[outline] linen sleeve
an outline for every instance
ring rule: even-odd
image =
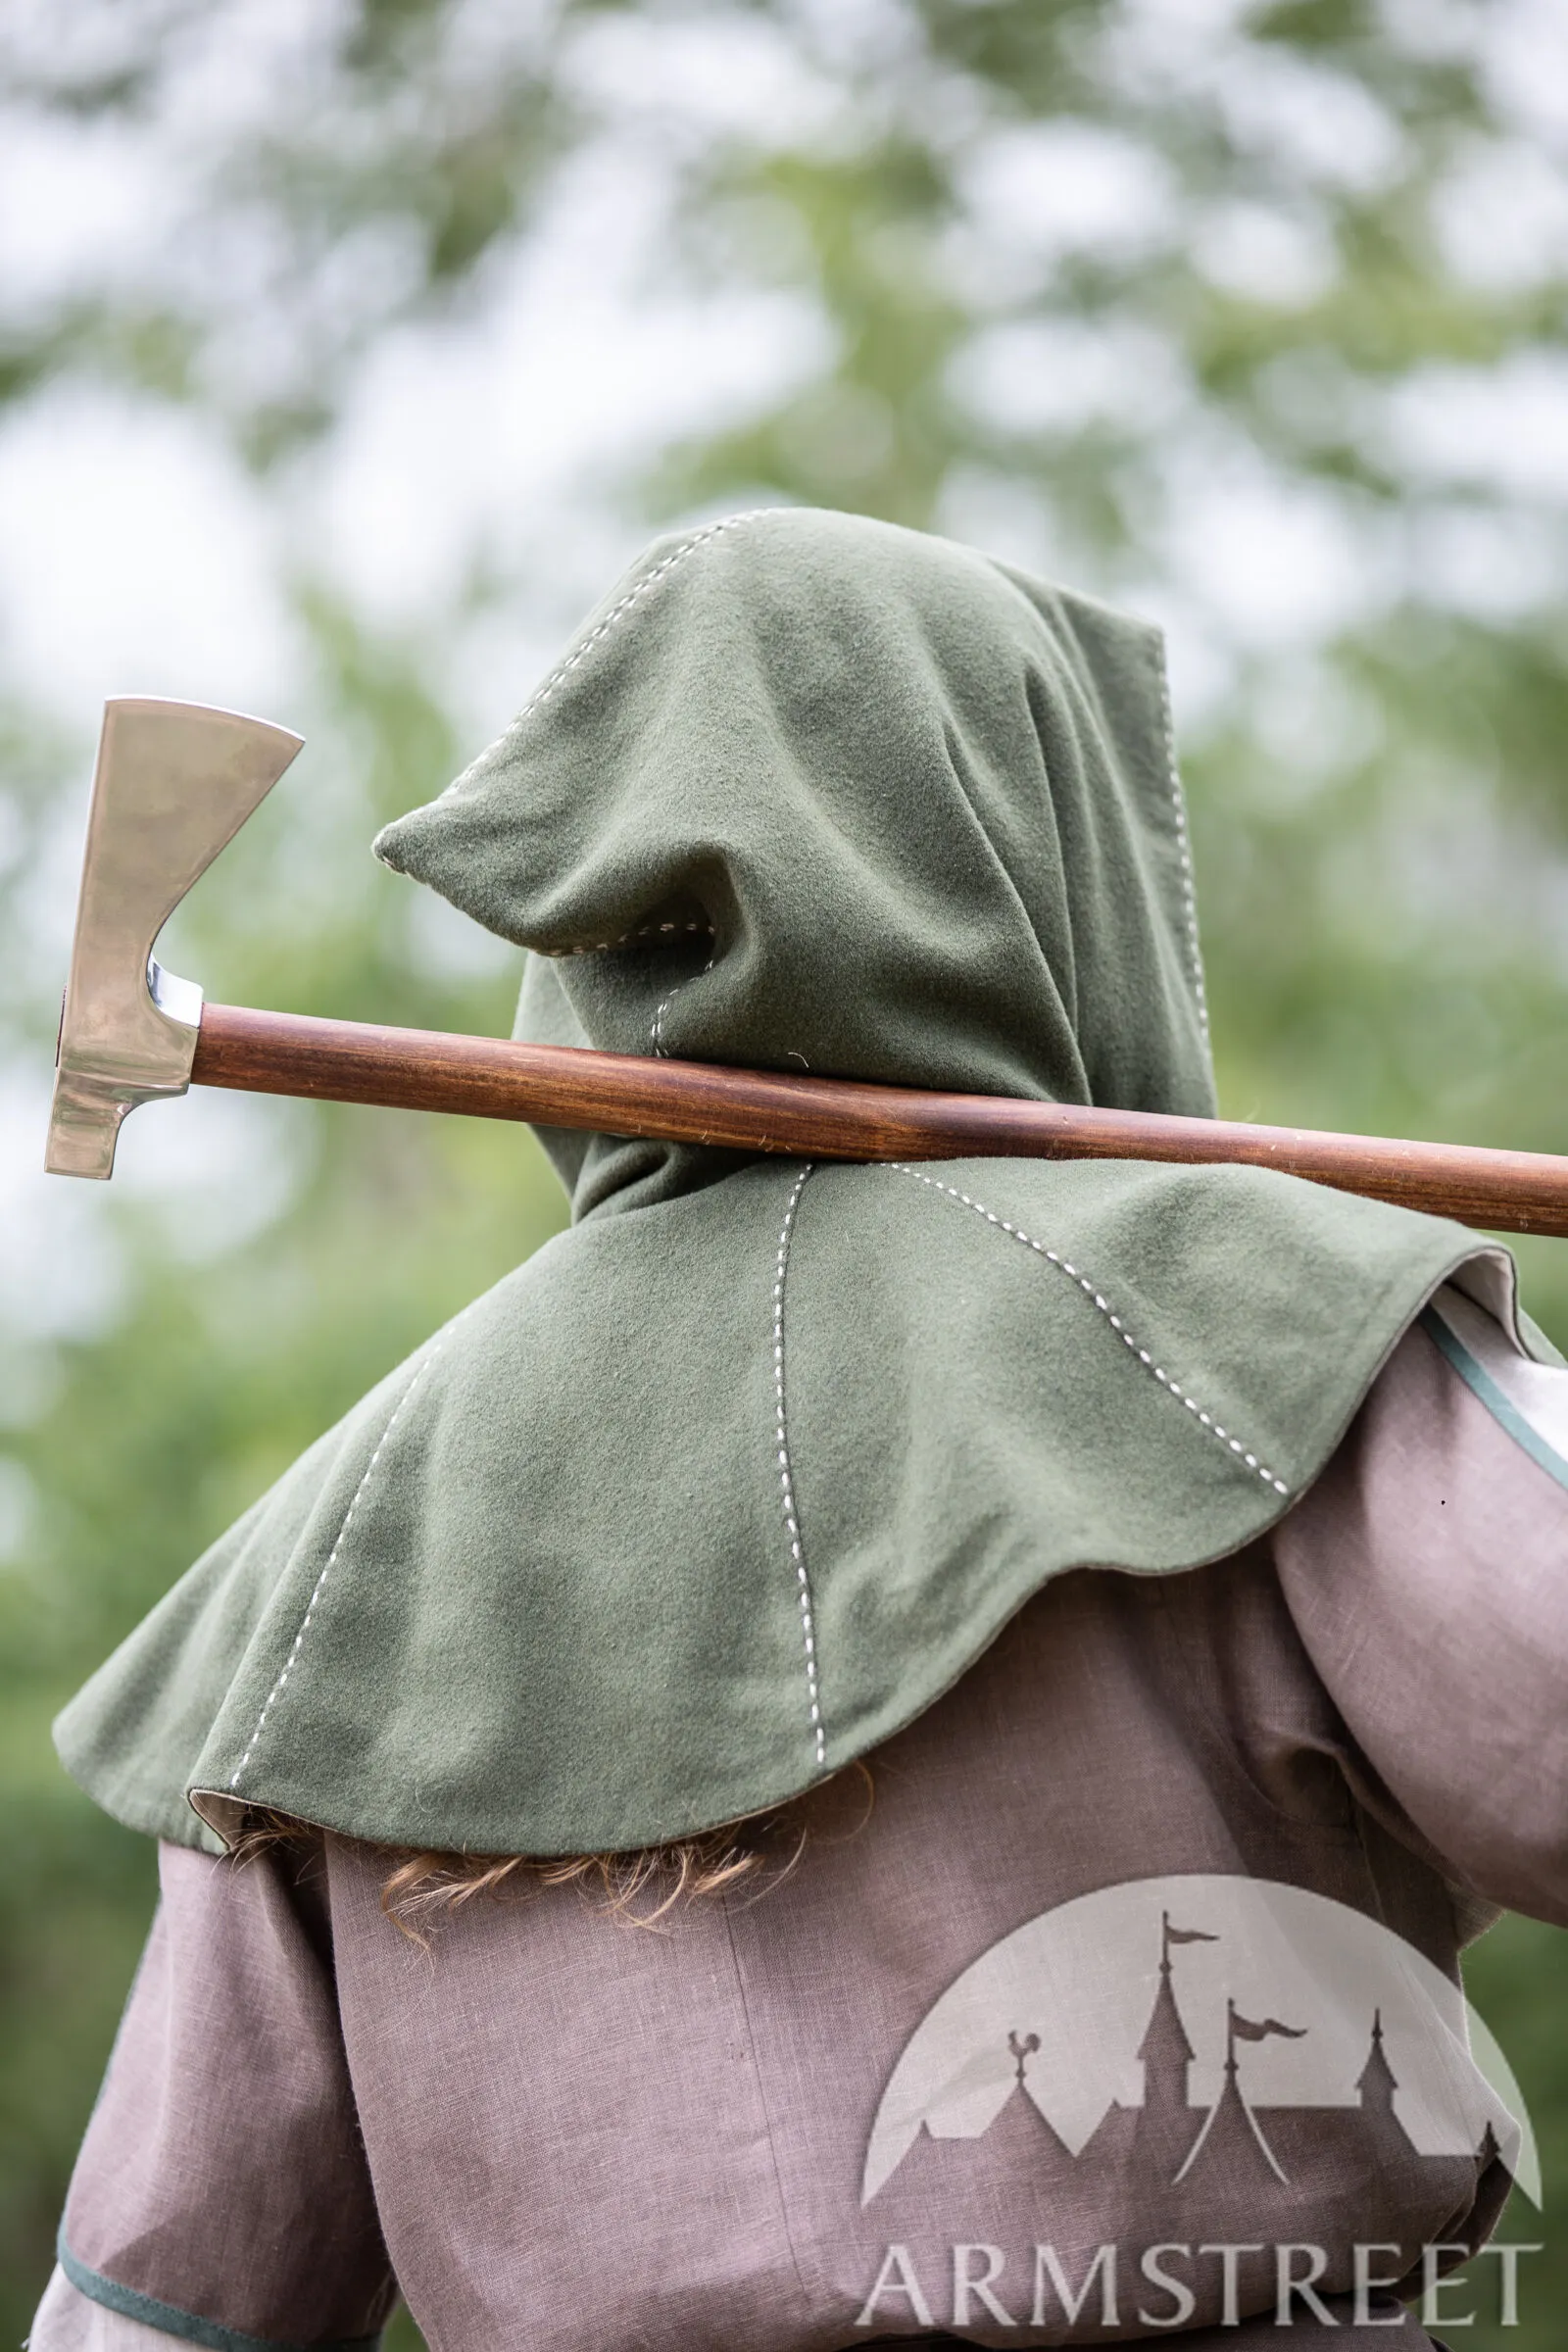
[[[1398,1346],[1327,1471],[1275,1534],[1275,1557],[1284,1592],[1304,1645],[1359,1749],[1408,1821],[1458,1884],[1485,1901],[1568,1925],[1568,1371],[1524,1359],[1488,1314],[1447,1290]]]
[[[168,2352],[167,2331],[156,2329],[87,2297],[74,2287],[57,2263],[26,2339],[26,2352]]]
[[[68,2193],[56,2273],[30,2338],[34,2352],[129,2352],[151,2333],[258,2352],[318,2352],[375,2340],[396,2294],[360,2135],[338,2021],[325,1908],[296,1883],[297,1858],[280,1854],[239,1864],[166,1845],[161,1851],[162,1902]],[[90,2326],[82,2304],[99,2307]]]

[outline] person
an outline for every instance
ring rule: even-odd
[[[400,2288],[434,2352],[826,2351],[883,2337],[1051,2344],[1176,2334],[1186,2344],[1423,2344],[1469,2290],[1447,2275],[1486,2241],[1530,2140],[1459,1989],[1459,1950],[1505,1906],[1567,1921],[1568,1370],[1517,1307],[1507,1253],[1459,1227],[1256,1169],[1028,1159],[836,1166],[602,1135],[546,1132],[573,1223],[377,1386],[200,1560],[64,1713],[64,1761],[109,1812],[162,1840],[162,1904],[72,2184],[32,2352],[131,2352],[171,2336],[234,2352],[373,2341]],[[558,1044],[1201,1116],[1214,1106],[1188,840],[1156,632],[952,542],[843,514],[764,510],[656,543],[600,608],[511,727],[440,799],[381,834],[378,855],[528,952],[516,1034]]]

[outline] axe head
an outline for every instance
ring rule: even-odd
[[[64,1005],[45,1166],[52,1172],[104,1179],[112,1174],[119,1125],[128,1111],[146,1100],[182,1094],[188,1085],[203,1006],[201,988],[162,971],[151,956],[156,936],[179,901],[253,811],[298,753],[302,739],[280,727],[224,710],[170,702],[122,698],[107,703],[92,792],[72,964]]]

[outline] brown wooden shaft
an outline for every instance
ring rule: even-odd
[[[1260,1164],[1354,1193],[1494,1229],[1568,1236],[1568,1157],[1371,1138],[886,1086],[343,1022],[213,1004],[205,1008],[192,1074],[195,1083],[237,1090],[466,1114],[825,1159],[879,1161],[999,1155]]]

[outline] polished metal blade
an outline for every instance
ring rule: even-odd
[[[270,790],[302,747],[301,737],[265,721],[202,706],[142,699],[118,699],[106,704],[89,815],[72,966],[66,994],[45,1165],[50,1172],[104,1179],[112,1174],[119,1124],[137,1103],[187,1090],[201,1017],[201,988],[160,970],[151,958],[154,942],[172,909]]]

